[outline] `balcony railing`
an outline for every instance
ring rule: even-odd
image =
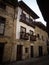
[[[22,14],[21,16],[20,14],[20,22],[22,22],[30,26],[35,28],[35,27],[34,23],[32,19],[28,18]]]
[[[30,37],[30,41],[36,41],[36,35],[29,35],[29,33],[24,32],[20,32],[20,39],[27,40],[29,40],[29,36]]]
[[[20,32],[20,39],[28,40],[29,39],[28,34],[24,32]]]
[[[30,35],[30,41],[36,41],[36,35]]]

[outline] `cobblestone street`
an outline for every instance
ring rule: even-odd
[[[22,61],[18,61],[10,63],[5,63],[1,65],[49,65],[49,56],[42,56],[44,57],[37,58],[33,58],[28,60]]]

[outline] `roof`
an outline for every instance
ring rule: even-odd
[[[35,22],[35,26],[37,26],[41,29],[45,31],[47,31],[47,29],[45,25],[43,23],[39,22]]]
[[[36,14],[35,13],[32,9],[27,6],[23,1],[19,1],[19,6],[29,14],[31,15],[29,16],[31,16],[35,19],[39,18],[40,17]]]

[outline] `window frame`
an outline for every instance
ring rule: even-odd
[[[26,28],[22,26],[20,28],[21,33],[22,31],[23,33],[22,29],[24,29],[25,31],[24,32],[26,33]]]
[[[25,48],[25,53],[28,53],[28,48]]]
[[[30,35],[32,35],[35,33],[31,30],[30,31]],[[31,34],[31,33],[32,33],[33,34]]]
[[[39,34],[37,34],[37,38],[40,39],[41,39]]]
[[[42,34],[42,39],[44,42],[44,36]]]
[[[0,34],[0,35],[4,35],[5,29],[5,25],[6,19],[5,18],[0,16],[0,27],[2,23],[3,24],[4,24],[3,28],[3,32],[1,33]]]

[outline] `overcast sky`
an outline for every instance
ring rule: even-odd
[[[43,18],[38,6],[36,0],[22,0],[23,1],[36,13],[40,18],[37,20],[43,23],[45,26],[46,24],[46,23]],[[21,0],[17,0],[20,1],[21,1]]]

